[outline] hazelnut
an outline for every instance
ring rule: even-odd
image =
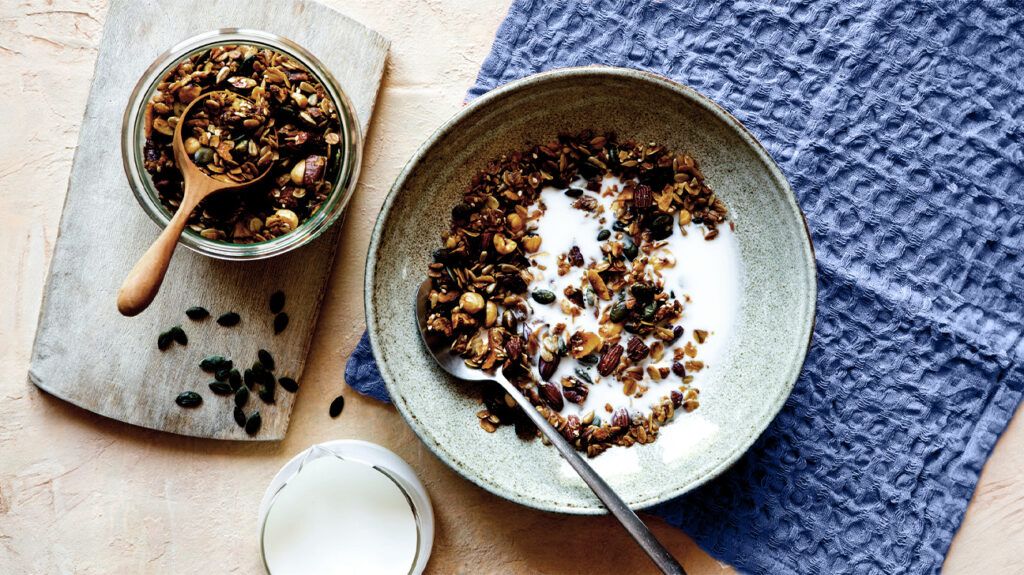
[[[464,292],[459,300],[459,304],[462,310],[471,314],[478,312],[485,307],[485,302],[482,296],[473,292]]]
[[[538,235],[533,234],[525,237],[522,240],[525,251],[529,253],[535,253],[539,249],[542,242],[542,238]]]
[[[496,234],[493,238],[493,244],[498,253],[504,255],[510,254],[516,250],[518,246],[516,242],[506,238],[501,234]]]

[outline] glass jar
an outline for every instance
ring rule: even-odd
[[[326,89],[335,103],[340,119],[340,165],[329,196],[313,215],[291,232],[260,243],[238,244],[206,239],[187,227],[179,242],[200,254],[227,260],[255,260],[279,255],[307,244],[328,229],[342,214],[355,188],[361,163],[362,135],[353,105],[333,77],[319,60],[294,42],[270,33],[254,30],[226,28],[197,35],[175,46],[159,57],[145,72],[131,95],[122,125],[122,155],[126,174],[137,201],[154,222],[162,228],[166,226],[172,216],[161,203],[151,178],[144,168],[143,149],[145,142],[145,116],[146,106],[157,86],[173,67],[195,53],[225,44],[249,44],[264,47],[284,53],[304,65]]]

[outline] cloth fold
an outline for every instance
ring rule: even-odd
[[[750,573],[937,573],[975,487],[983,465],[1024,394],[1024,264],[1019,255],[1024,245],[1024,15],[1012,2],[845,2],[837,0],[727,3],[515,0],[469,95],[475,97],[503,83],[550,68],[601,63],[650,70],[694,87],[729,109],[759,138],[788,176],[811,226],[819,272],[818,314],[812,349],[790,400],[751,450],[726,473],[694,492],[653,510],[688,533],[710,554]],[[350,386],[381,399],[387,396],[365,334],[345,370]]]

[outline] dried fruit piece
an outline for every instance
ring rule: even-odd
[[[585,264],[583,256],[579,247],[574,245],[569,251],[567,255],[567,258],[571,266],[577,267],[581,267]]]
[[[653,194],[651,188],[644,184],[638,184],[633,191],[633,204],[637,209],[645,210],[653,205]]]

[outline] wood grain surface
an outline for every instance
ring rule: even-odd
[[[368,137],[363,173],[344,225],[339,225],[341,237],[287,436],[280,442],[230,442],[184,437],[127,425],[78,408],[44,393],[25,380],[45,279],[53,252],[70,169],[108,8],[108,0],[0,0],[0,69],[5,70],[5,102],[0,108],[0,291],[0,502],[0,574],[261,574],[256,526],[257,510],[265,488],[280,466],[313,443],[342,438],[371,440],[396,452],[415,469],[432,497],[438,530],[427,574],[649,574],[653,567],[610,517],[573,517],[540,512],[505,501],[466,481],[431,454],[392,407],[349,391],[342,380],[344,362],[363,332],[363,266],[373,222],[395,177],[422,142],[461,106],[508,7],[509,0],[322,0],[392,40],[387,69]],[[1010,575],[1024,572],[1024,410],[1019,410],[988,462],[943,569],[948,574]],[[692,575],[720,575],[733,570],[709,557],[682,532],[649,515],[641,515]],[[327,417],[328,404],[341,392],[347,399],[344,413],[337,420]]]
[[[30,369],[31,380],[47,392],[93,412],[139,426],[192,436],[242,440],[281,440],[288,427],[294,396],[279,389],[271,406],[252,396],[245,408],[246,413],[261,412],[262,428],[256,435],[247,434],[233,421],[233,398],[214,396],[206,385],[213,379],[197,367],[208,354],[229,357],[240,370],[255,363],[257,350],[264,347],[276,357],[277,375],[300,379],[334,256],[340,224],[309,245],[277,258],[253,262],[234,262],[211,259],[179,246],[155,301],[141,316],[122,318],[114,305],[119,284],[160,231],[136,203],[126,179],[118,145],[125,106],[137,80],[158,56],[190,36],[220,28],[237,27],[269,31],[297,42],[326,64],[354,104],[364,133],[368,126],[384,67],[388,43],[381,36],[322,4],[300,0],[286,5],[273,1],[194,0],[169,2],[119,0],[111,3],[104,30],[46,289]],[[287,293],[288,329],[275,334],[267,299],[276,289]],[[180,324],[188,336],[188,345],[157,350],[157,334]],[[196,391],[205,397],[201,407],[184,410],[173,401],[181,391]],[[196,305],[206,307],[214,316],[203,321],[189,321],[183,311]],[[243,320],[235,327],[222,327],[213,320],[224,312],[238,312]]]

